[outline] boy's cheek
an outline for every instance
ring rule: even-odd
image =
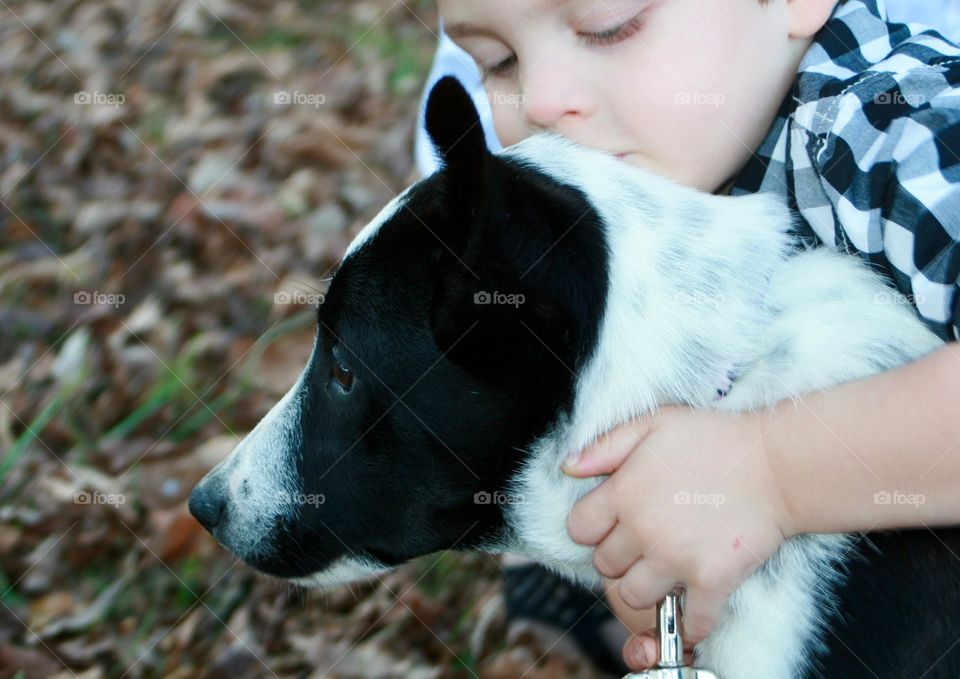
[[[523,121],[522,110],[522,94],[513,95],[520,101],[513,103],[501,102],[500,99],[506,99],[502,96],[491,96],[491,104],[494,126],[500,143],[505,147],[519,142],[533,133]]]

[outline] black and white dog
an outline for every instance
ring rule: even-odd
[[[437,83],[427,103],[427,130],[442,153],[444,169],[416,183],[390,202],[350,245],[321,305],[312,357],[295,385],[228,457],[204,478],[191,495],[190,510],[222,544],[259,570],[306,585],[326,587],[383,573],[421,555],[450,548],[523,553],[589,586],[600,584],[589,547],[573,543],[565,528],[571,506],[602,479],[572,479],[559,470],[565,456],[623,421],[667,403],[743,411],[899,366],[932,350],[942,343],[877,275],[849,254],[792,246],[790,212],[770,196],[721,197],[700,193],[553,134],[536,135],[495,155],[488,152],[472,100],[453,78]],[[868,540],[849,535],[800,535],[791,539],[735,591],[712,635],[696,647],[696,662],[728,679],[959,677],[960,667],[960,535],[954,530],[871,533]],[[736,365],[740,375],[727,397],[714,401],[718,377]]]

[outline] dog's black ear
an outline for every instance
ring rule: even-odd
[[[475,291],[484,289],[488,285],[489,253],[485,253],[488,233],[487,223],[493,197],[488,195],[487,168],[488,152],[480,119],[472,99],[459,81],[450,75],[436,82],[429,95],[425,115],[426,129],[437,150],[441,167],[443,200],[451,228],[445,231],[431,310],[431,321],[437,343],[445,351],[452,346],[476,318],[470,301]]]
[[[425,114],[426,130],[438,151],[441,164],[446,169],[450,181],[449,188],[455,193],[470,192],[473,196],[481,189],[486,158],[489,153],[482,124],[473,100],[460,82],[454,76],[445,76],[436,83],[429,94]]]
[[[432,88],[426,108],[426,127],[441,156],[442,168],[439,182],[447,228],[438,228],[435,235],[442,239],[430,312],[431,327],[437,344],[450,360],[481,378],[500,382],[541,373],[537,379],[546,384],[558,374],[556,354],[572,366],[576,348],[568,336],[575,335],[568,308],[570,298],[556,283],[567,278],[554,272],[556,255],[568,246],[554,247],[584,216],[584,205],[570,205],[569,194],[544,187],[541,199],[517,200],[528,191],[515,168],[511,169],[487,149],[485,137],[473,100],[455,77],[444,77]],[[580,279],[571,272],[570,280]]]

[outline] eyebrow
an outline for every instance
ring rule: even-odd
[[[453,38],[471,35],[494,35],[494,31],[465,22],[459,23],[445,24],[443,28],[444,32],[449,36]]]
[[[469,35],[488,35],[496,37],[495,31],[467,22],[458,22],[460,23],[444,24],[444,32],[451,37],[463,37]],[[542,0],[532,9],[531,14],[537,14],[557,9],[571,2],[571,0]]]

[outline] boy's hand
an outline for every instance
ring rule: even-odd
[[[595,546],[594,562],[599,573],[610,578],[622,578],[617,591],[625,603],[635,609],[653,608],[678,582],[686,585],[682,631],[686,648],[690,649],[709,635],[729,596],[745,578],[775,553],[785,538],[794,534],[792,519],[767,462],[762,433],[770,420],[765,414],[723,412],[672,406],[621,425],[584,449],[578,461],[564,463],[564,473],[577,477],[612,474],[573,506],[566,525],[573,541]],[[634,669],[642,669],[656,662],[655,630],[628,641],[623,653]],[[638,661],[636,652],[645,647],[654,657]]]

